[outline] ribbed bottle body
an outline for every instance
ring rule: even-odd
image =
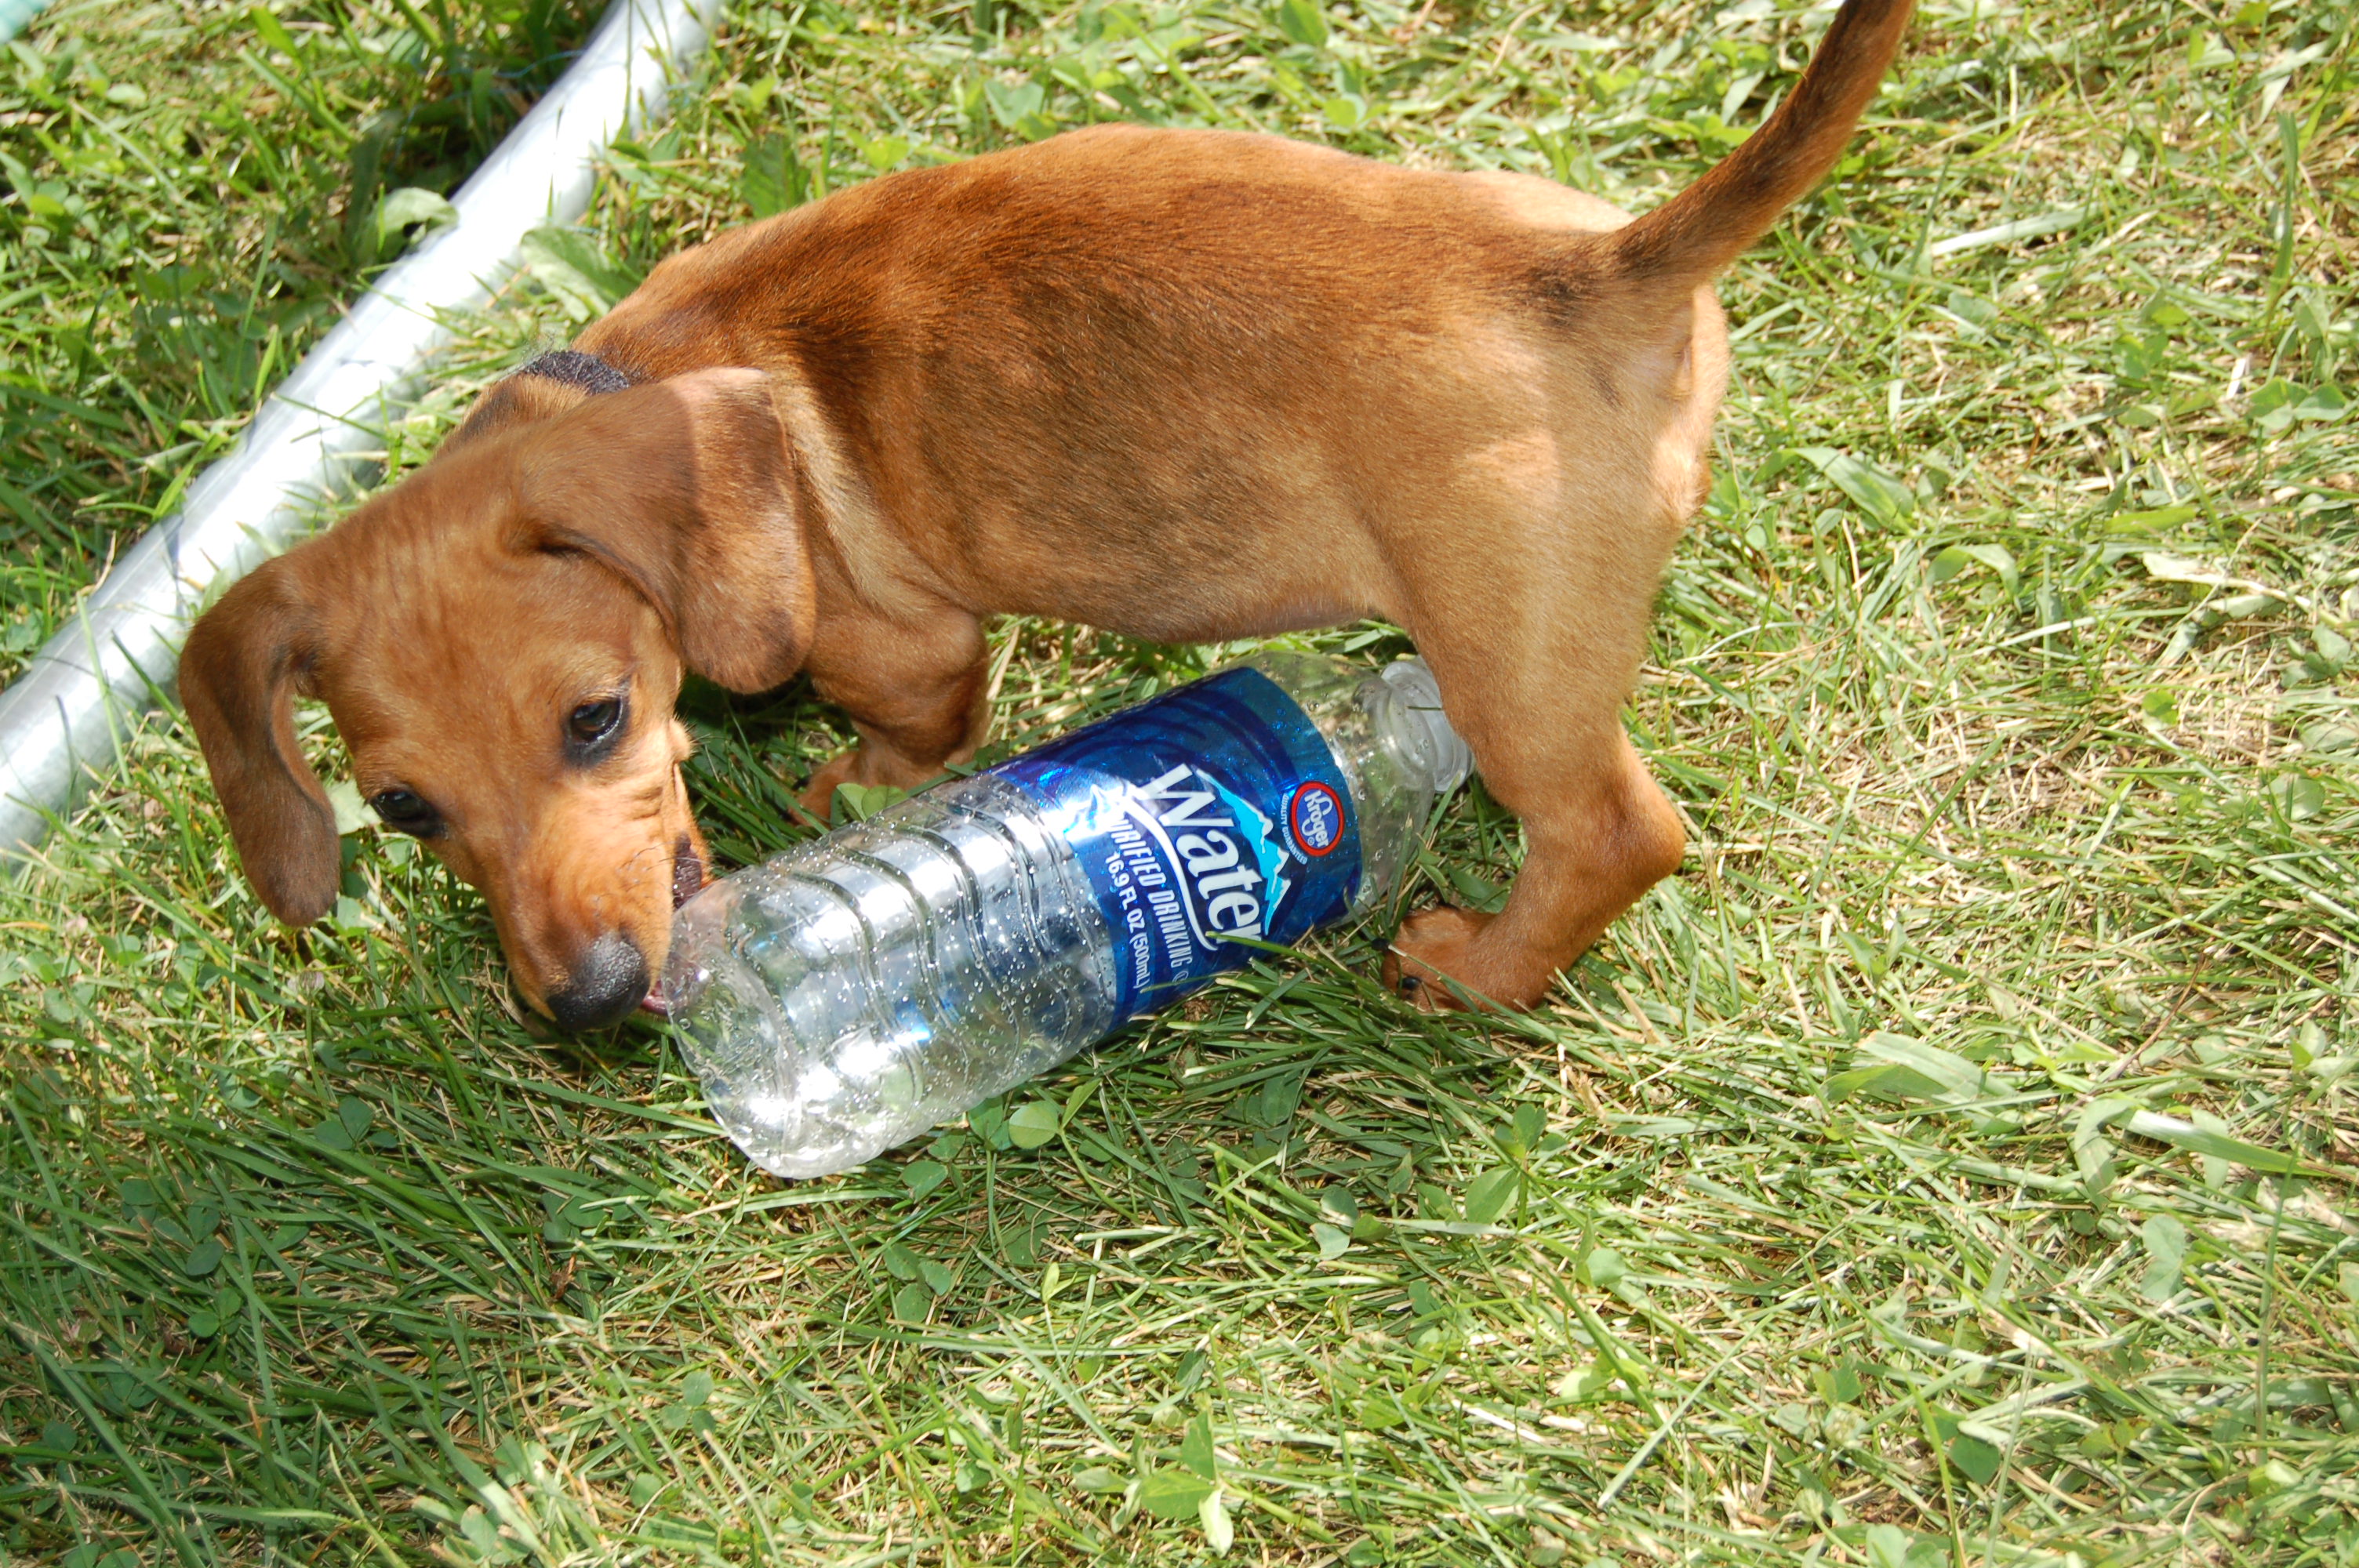
[[[1265,654],[971,777],[944,782],[873,817],[716,881],[678,912],[664,989],[717,1120],[754,1162],[778,1175],[812,1176],[845,1170],[1065,1060],[1132,1018],[1159,1009],[1263,949],[1365,909],[1396,887],[1431,802],[1465,775],[1465,750],[1441,719],[1430,676],[1413,659],[1377,673],[1316,654]]]

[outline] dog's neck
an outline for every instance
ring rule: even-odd
[[[883,522],[870,481],[807,382],[789,360],[765,367],[772,377],[771,396],[785,435],[795,452],[805,500],[807,537],[833,558],[854,592],[878,609],[913,618],[925,609],[905,580],[886,565],[906,556]]]
[[[543,353],[514,373],[517,376],[538,376],[577,387],[592,395],[626,389],[637,384],[637,379],[595,354],[571,349]]]
[[[914,615],[924,608],[910,598],[910,588],[882,566],[898,555],[879,517],[870,483],[792,359],[774,359],[758,366],[772,376],[772,396],[785,436],[795,451],[803,491],[806,527],[811,539],[837,559],[854,591],[882,610]],[[596,352],[570,349],[542,354],[511,374],[555,380],[594,395],[635,386],[650,378],[627,373]],[[622,357],[647,363],[625,342]],[[611,318],[601,335],[612,341]]]

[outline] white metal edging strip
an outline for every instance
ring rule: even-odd
[[[143,535],[0,697],[0,865],[21,861],[115,760],[138,715],[175,689],[179,643],[210,590],[242,575],[304,533],[321,501],[343,493],[382,449],[386,424],[420,393],[429,356],[451,339],[451,317],[485,302],[516,265],[522,239],[535,226],[576,221],[589,207],[600,152],[663,112],[674,80],[705,48],[722,0],[616,0],[579,57],[452,199],[458,217],[386,273],[266,401],[235,449],[191,484],[180,511]]]
[[[49,4],[50,0],[0,0],[0,44],[4,44],[28,25]]]

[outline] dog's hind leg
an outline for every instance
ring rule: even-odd
[[[1495,916],[1446,906],[1427,910],[1404,922],[1385,970],[1386,981],[1425,1005],[1454,1005],[1445,977],[1482,1003],[1527,1008],[1647,889],[1677,868],[1684,849],[1683,825],[1622,730],[1619,709],[1637,675],[1654,590],[1676,533],[1648,499],[1614,503],[1593,490],[1571,518],[1559,503],[1545,519],[1517,506],[1459,514],[1467,526],[1410,534],[1422,560],[1405,561],[1406,622],[1436,675],[1447,717],[1470,745],[1485,788],[1523,821],[1527,856],[1504,909]]]
[[[830,618],[806,665],[818,695],[847,710],[862,741],[858,746],[837,755],[815,773],[800,797],[807,810],[826,816],[837,786],[845,783],[912,788],[940,776],[946,763],[966,761],[983,742],[988,719],[986,646],[978,620],[963,611],[946,606],[918,620],[840,614]]]
[[[1527,853],[1506,907],[1496,916],[1447,905],[1428,908],[1404,921],[1385,968],[1386,981],[1422,1005],[1454,1006],[1456,999],[1439,980],[1453,981],[1475,1003],[1523,1009],[1539,1001],[1555,976],[1577,959],[1619,914],[1679,864],[1685,839],[1680,820],[1625,735],[1616,733],[1583,742],[1571,758],[1476,752],[1486,785],[1523,818]]]

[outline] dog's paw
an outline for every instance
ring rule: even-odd
[[[1448,905],[1437,905],[1414,914],[1400,926],[1381,970],[1385,986],[1422,1011],[1521,1011],[1537,1005],[1547,992],[1554,973],[1532,955],[1502,949],[1494,915]]]
[[[852,781],[860,752],[856,746],[842,752],[823,764],[813,773],[798,798],[802,808],[824,825],[830,820],[835,792],[841,784]]]
[[[1461,987],[1472,991],[1469,977],[1475,971],[1468,953],[1477,935],[1495,918],[1490,914],[1449,905],[1436,905],[1408,916],[1393,940],[1380,973],[1386,988],[1424,1011],[1461,1011],[1482,1006],[1485,999],[1462,994]],[[1458,982],[1457,989],[1443,983],[1445,979]]]

